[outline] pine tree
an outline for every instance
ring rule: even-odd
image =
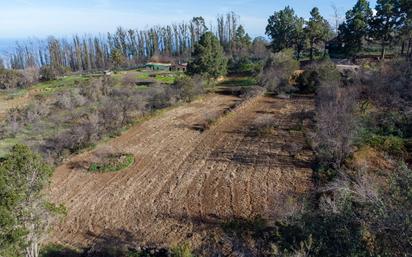
[[[291,7],[287,6],[285,9],[274,13],[268,20],[268,24],[266,28],[266,33],[272,40],[272,48],[274,52],[277,52],[287,48],[291,48],[295,46],[297,42],[301,42],[300,38],[302,34],[300,34],[302,27],[303,29],[302,19],[296,16],[294,11]],[[301,46],[301,44],[298,45]]]
[[[216,78],[220,76],[225,75],[227,71],[227,60],[224,54],[223,48],[217,38],[212,32],[207,32],[202,35],[199,42],[195,46],[194,51],[192,55],[193,59],[188,66],[188,74],[191,75],[198,74],[205,75],[212,78]]]
[[[27,146],[17,144],[0,164],[0,256],[21,256],[36,257],[39,253],[39,249],[38,245],[41,238],[46,229],[47,217],[45,217],[48,212],[41,196],[42,189],[47,183],[52,172],[52,170],[48,165],[44,163],[40,156],[32,152]]]
[[[369,2],[365,0],[359,0],[352,9],[346,13],[346,20],[339,28],[339,38],[344,45],[344,48],[347,55],[354,55],[362,50],[363,42],[368,35],[370,18],[372,18],[372,11],[369,6]]]
[[[371,22],[371,28],[370,35],[376,40],[380,41],[381,45],[381,57],[382,61],[385,57],[386,51],[387,46],[391,45],[394,39],[399,31],[399,27],[402,23],[402,19],[397,0],[378,0],[375,8],[376,14]]]
[[[310,11],[311,16],[309,20],[305,29],[306,34],[309,40],[310,50],[310,59],[313,60],[314,58],[314,54],[315,46],[320,43],[325,43],[329,38],[331,29],[329,24],[320,14],[319,10],[317,7],[313,8],[311,12]]]

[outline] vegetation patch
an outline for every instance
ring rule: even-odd
[[[133,155],[131,154],[110,154],[105,157],[107,158],[101,162],[95,162],[90,164],[89,170],[90,172],[97,173],[117,172],[126,169],[131,166],[133,165],[135,160]]]
[[[253,232],[257,233],[261,232],[267,228],[268,226],[266,220],[260,217],[256,217],[252,219],[236,219],[230,220],[222,224],[222,229],[226,232],[224,233],[240,235],[245,232]]]
[[[220,86],[234,86],[239,87],[237,86],[244,87],[249,87],[254,86],[258,84],[256,79],[252,77],[232,77],[220,83]]]

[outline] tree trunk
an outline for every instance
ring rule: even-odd
[[[385,47],[385,43],[383,42],[382,41],[381,50],[381,55],[380,59],[383,60],[385,59],[385,49],[386,51]]]
[[[410,38],[409,41],[407,51],[407,56],[408,54],[410,58],[412,55],[412,48],[411,50],[412,44],[412,38]]]
[[[313,42],[311,42],[310,45],[310,59],[312,62],[314,58],[313,53],[314,51],[313,46]]]
[[[26,249],[26,257],[39,257],[39,253],[38,244],[37,242],[31,242],[29,246]]]
[[[401,52],[401,56],[405,55],[404,54],[405,48],[405,40],[402,41]]]

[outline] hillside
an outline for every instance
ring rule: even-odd
[[[193,129],[195,125],[204,122],[205,118],[221,114],[239,99],[230,96],[210,95],[202,99],[166,112],[160,116],[132,128],[120,137],[105,144],[99,145],[97,149],[75,157],[57,169],[52,181],[50,195],[54,202],[64,204],[69,210],[68,215],[55,229],[49,241],[76,246],[86,246],[91,243],[114,244],[118,243],[168,245],[189,241],[196,247],[206,248],[213,233],[222,238],[222,225],[235,219],[278,218],[292,214],[301,207],[303,196],[312,186],[310,169],[313,154],[305,142],[304,131],[308,125],[302,126],[301,113],[313,109],[312,99],[281,100],[267,97],[259,97],[223,117],[210,129],[202,133]],[[98,152],[108,147],[111,151],[133,153],[136,161],[133,166],[119,173],[91,174],[79,167],[86,167]]]

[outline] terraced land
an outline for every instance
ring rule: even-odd
[[[95,150],[76,156],[56,170],[49,193],[51,200],[56,203],[62,203],[68,208],[68,215],[55,228],[48,241],[82,247],[94,244],[119,243],[166,246],[189,241],[194,249],[205,248],[212,234],[222,235],[221,224],[234,219],[251,219],[258,217],[270,220],[290,215],[301,207],[303,198],[313,186],[311,165],[313,154],[307,144],[305,133],[312,127],[306,114],[313,110],[313,100],[305,98],[279,99],[263,96],[257,97],[228,112],[240,98],[211,94],[195,102],[177,107],[132,128],[118,138],[98,146]],[[130,168],[117,173],[93,174],[86,170],[102,149],[133,154],[136,160]],[[222,116],[208,129],[200,131],[196,128],[210,117]]]

